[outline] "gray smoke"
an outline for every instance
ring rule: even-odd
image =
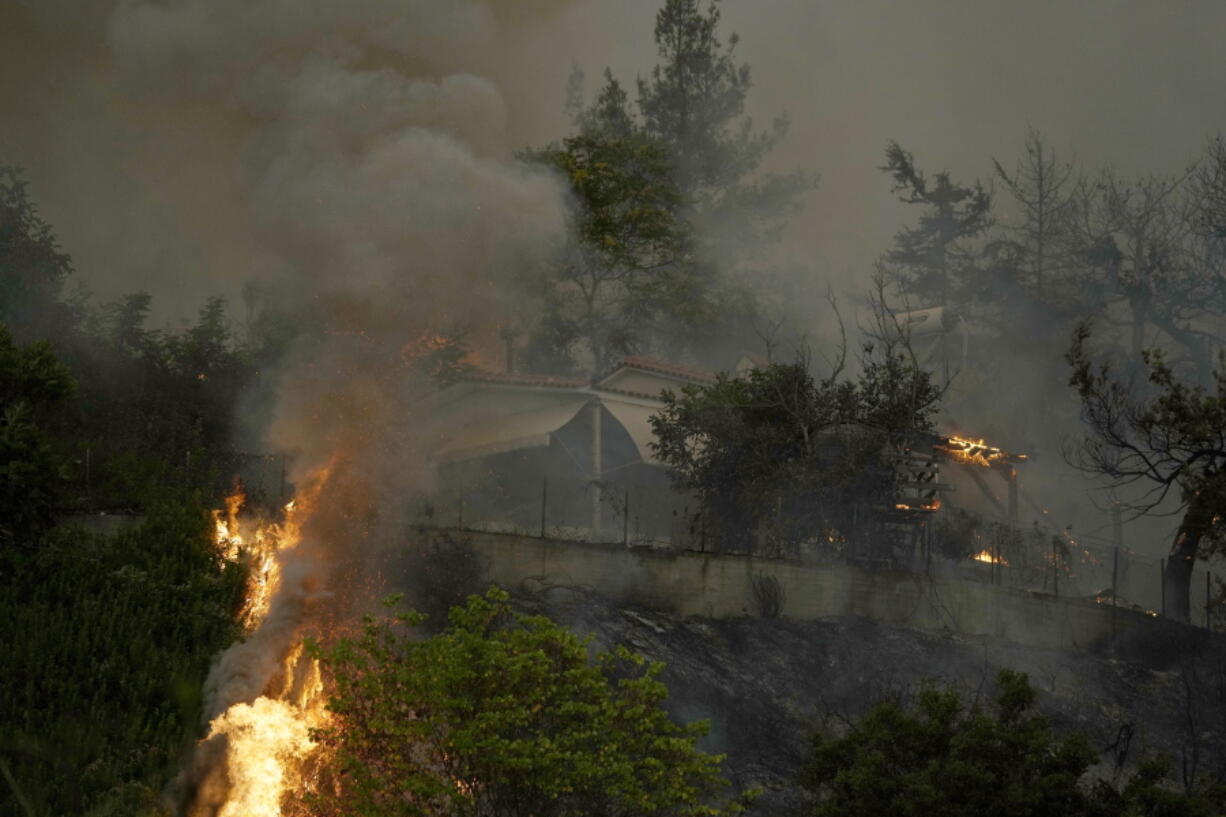
[[[36,199],[77,262],[80,276],[104,298],[142,287],[154,293],[161,320],[190,315],[205,295],[224,292],[237,304],[241,284],[255,277],[298,301],[333,306],[345,325],[400,326],[397,305],[431,318],[506,310],[502,280],[527,266],[561,226],[561,198],[554,183],[514,165],[513,149],[554,139],[566,130],[561,101],[572,61],[594,78],[606,64],[627,83],[654,63],[652,5],[594,0],[483,3],[373,0],[311,2],[15,0],[5,5],[0,33],[1,160],[26,167]],[[724,0],[724,31],[741,33],[740,55],[754,68],[749,112],[761,123],[786,110],[792,133],[769,160],[770,169],[819,171],[823,183],[789,230],[778,261],[798,268],[790,284],[798,329],[820,338],[830,316],[820,305],[828,281],[846,305],[863,290],[874,260],[913,213],[895,201],[877,168],[886,139],[898,139],[929,172],[947,168],[959,179],[988,178],[991,156],[1010,166],[1028,126],[1040,129],[1063,154],[1093,166],[1116,163],[1124,173],[1171,172],[1183,168],[1222,125],[1221,94],[1226,74],[1216,36],[1226,22],[1226,7],[1210,4],[956,2],[815,4],[799,0]],[[312,434],[307,392],[370,376],[364,408],[404,424],[404,414],[379,406],[377,373],[346,371],[359,349],[304,350],[292,377],[301,385],[283,404],[281,428],[298,441]],[[1018,409],[1040,414],[1047,407],[1021,393]],[[345,426],[333,411],[323,427]],[[1047,450],[1042,461],[1059,463],[1058,451]]]

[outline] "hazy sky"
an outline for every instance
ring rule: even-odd
[[[628,84],[656,61],[651,32],[657,3],[633,0],[0,0],[0,163],[24,167],[35,200],[76,261],[79,278],[104,300],[138,288],[152,292],[160,322],[190,317],[208,294],[237,295],[252,276],[281,283],[290,296],[342,303],[344,324],[368,322],[374,344],[403,343],[403,327],[447,313],[505,311],[502,267],[526,266],[560,228],[562,192],[553,181],[514,167],[513,151],[564,135],[563,99],[571,64],[581,65],[593,87],[607,65]],[[886,141],[895,138],[931,173],[948,168],[958,180],[989,179],[992,157],[1011,165],[1030,126],[1039,129],[1058,150],[1091,166],[1113,163],[1125,174],[1178,172],[1226,125],[1226,3],[959,0],[940,2],[724,0],[724,33],[740,33],[739,56],[753,67],[750,113],[763,125],[785,112],[793,125],[769,167],[815,171],[822,180],[792,227],[783,251],[820,293],[831,282],[845,298],[854,296],[907,214],[878,168]],[[311,373],[297,393],[305,406],[334,385]],[[351,363],[366,353],[338,347],[334,370],[352,385]],[[314,415],[300,406],[301,423],[278,421],[291,437],[310,437]],[[390,405],[379,382],[368,404]]]
[[[1027,125],[1041,129],[1056,147],[1089,163],[1113,162],[1128,172],[1177,170],[1191,160],[1226,119],[1226,59],[1221,50],[1226,4],[1135,2],[939,2],[724,0],[724,31],[741,34],[740,56],[753,67],[752,113],[763,123],[782,111],[792,120],[791,135],[770,161],[776,168],[806,167],[823,180],[790,235],[788,254],[842,287],[864,273],[889,240],[905,209],[893,202],[878,166],[886,140],[893,138],[915,153],[921,167],[987,179],[993,155],[1008,163],[1018,152]],[[0,161],[25,167],[40,206],[78,262],[80,277],[104,297],[135,287],[151,289],[169,311],[192,311],[202,295],[245,278],[254,248],[234,199],[245,193],[236,176],[249,135],[247,123],[221,100],[149,93],[140,76],[116,72],[115,4],[106,0],[6,0],[0,76]],[[491,150],[504,152],[557,137],[566,126],[560,108],[571,63],[584,67],[593,86],[606,64],[627,81],[655,61],[651,32],[656,4],[642,0],[584,0],[580,2],[505,3],[492,36],[436,67],[492,79],[506,103],[505,129]],[[456,32],[440,31],[419,47],[443,46]],[[305,4],[280,4],[301,16]]]

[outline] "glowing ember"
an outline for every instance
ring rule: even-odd
[[[997,447],[987,444],[983,438],[973,439],[952,435],[933,447],[949,455],[955,460],[962,463],[988,468],[1011,461],[1026,460],[1028,455],[1017,455],[1008,453]]]
[[[990,564],[998,564],[1004,566],[1009,566],[1009,562],[1003,558],[989,550],[985,549],[971,556],[972,560]]]
[[[894,508],[898,510],[917,511],[932,512],[940,509],[941,505],[941,501],[939,497],[931,500],[930,502],[918,505],[913,505],[905,503],[897,503]]]

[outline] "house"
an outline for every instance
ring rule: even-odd
[[[662,407],[661,392],[715,382],[715,373],[641,356],[623,359],[613,370],[596,380],[504,372],[472,371],[438,394],[430,407],[435,420],[430,457],[435,470],[440,504],[453,506],[467,525],[514,530],[564,532],[566,536],[603,541],[651,542],[684,538],[686,497],[672,489],[670,477],[652,451],[653,434],[649,418]]]

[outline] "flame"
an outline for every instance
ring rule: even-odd
[[[310,731],[325,724],[328,718],[318,661],[304,655],[302,641],[296,641],[280,659],[281,671],[254,700],[234,702],[210,723],[208,734],[202,743],[216,742],[225,747],[217,766],[225,780],[224,802],[195,805],[188,814],[215,817],[280,817],[283,794],[301,787],[306,763],[317,748]],[[221,558],[247,560],[250,574],[240,618],[249,633],[256,634],[265,621],[281,585],[283,555],[299,546],[303,529],[327,483],[333,466],[329,465],[315,474],[307,488],[284,506],[281,522],[240,519],[245,499],[240,489],[225,499],[225,509],[214,512],[215,539]]]
[[[424,357],[445,349],[452,341],[447,336],[434,332],[426,332],[412,339],[401,348],[401,358],[406,364],[410,364]]]
[[[991,550],[985,549],[972,555],[971,558],[976,561],[991,564],[998,564],[1004,566],[1009,566],[1009,562],[1002,557],[993,553]]]
[[[308,722],[293,704],[261,696],[251,704],[237,703],[212,722],[209,737],[225,735],[227,740],[225,760],[229,785],[226,801],[217,813],[218,817],[278,817],[281,813],[281,799],[288,785],[293,782],[293,771],[314,747]]]
[[[283,526],[268,521],[248,522],[239,518],[246,501],[242,488],[238,488],[224,499],[225,510],[213,510],[214,536],[219,558],[228,561],[245,561],[248,568],[248,584],[239,616],[240,621],[246,629],[253,630],[268,613],[272,596],[279,584],[280,565],[276,555],[280,550],[296,542],[296,536],[289,536]],[[286,506],[288,526],[292,503]]]
[[[934,446],[934,448],[948,454],[958,462],[990,468],[999,463],[1005,463],[1011,460],[1028,460],[1027,454],[1015,455],[989,444],[982,438],[974,439],[951,435],[941,443]]]
[[[896,503],[895,508],[898,510],[921,511],[932,512],[940,509],[941,505],[941,499],[937,497],[926,503],[918,505],[913,505],[905,503]]]

